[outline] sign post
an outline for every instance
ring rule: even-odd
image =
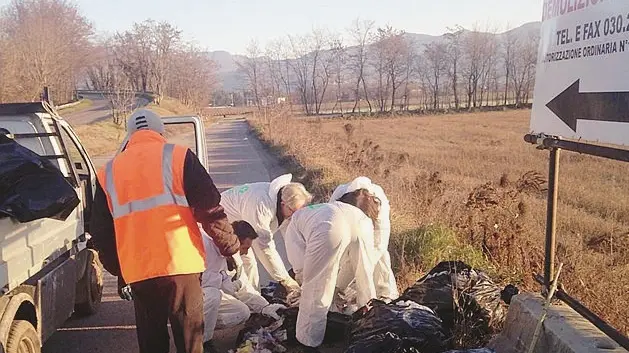
[[[556,252],[556,229],[560,150],[566,150],[606,158],[629,162],[629,79],[629,0],[543,0],[543,19],[536,71],[536,79],[530,125],[530,133],[525,136],[525,141],[550,151],[544,274],[543,278],[536,277],[547,291],[552,285]],[[608,324],[561,289],[557,296],[624,348],[629,349],[629,339]],[[617,145],[624,148],[607,147],[600,144]]]
[[[536,81],[530,130],[534,133],[541,133],[575,139],[629,146],[629,1],[617,0],[544,0],[542,29],[536,69]]]

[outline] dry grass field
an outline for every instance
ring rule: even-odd
[[[529,290],[540,290],[531,277],[535,273],[542,273],[545,221],[548,153],[522,141],[528,130],[529,110],[503,112],[417,117],[345,120],[295,119],[279,113],[270,119],[252,119],[251,123],[264,141],[282,157],[317,196],[318,200],[327,200],[335,186],[360,175],[365,175],[384,187],[391,201],[394,232],[390,247],[402,289],[439,261],[456,258],[484,268],[503,283],[510,282]],[[625,333],[629,333],[629,320],[627,316],[629,282],[629,164],[605,160],[569,152],[562,152],[560,171],[560,191],[557,260],[565,263],[561,279],[566,290]]]

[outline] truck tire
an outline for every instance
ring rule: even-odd
[[[41,341],[35,328],[29,321],[21,320],[14,320],[10,329],[6,347],[6,353],[41,353]]]
[[[87,316],[95,314],[99,309],[101,302],[103,290],[103,268],[96,251],[88,248],[88,260],[84,276],[77,284],[77,290],[85,291],[84,297],[87,300],[75,304],[74,310],[76,315],[81,316]]]

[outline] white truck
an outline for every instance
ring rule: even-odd
[[[0,352],[15,353],[39,353],[44,342],[73,314],[82,316],[96,313],[99,308],[103,291],[103,270],[96,251],[89,247],[89,221],[96,183],[96,170],[88,154],[70,125],[55,113],[46,102],[0,104],[0,132],[41,156],[50,159],[72,185],[80,199],[80,203],[64,221],[48,218],[22,223],[13,218],[0,215]],[[185,124],[190,127],[194,135],[187,139],[203,164],[207,169],[207,160],[202,121],[197,117],[174,117],[163,119],[168,128],[172,124]]]

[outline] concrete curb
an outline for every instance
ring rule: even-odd
[[[55,108],[58,110],[59,110],[72,107],[77,105],[81,103],[83,100],[84,99],[80,99],[80,100],[73,102],[61,105],[56,106]]]

